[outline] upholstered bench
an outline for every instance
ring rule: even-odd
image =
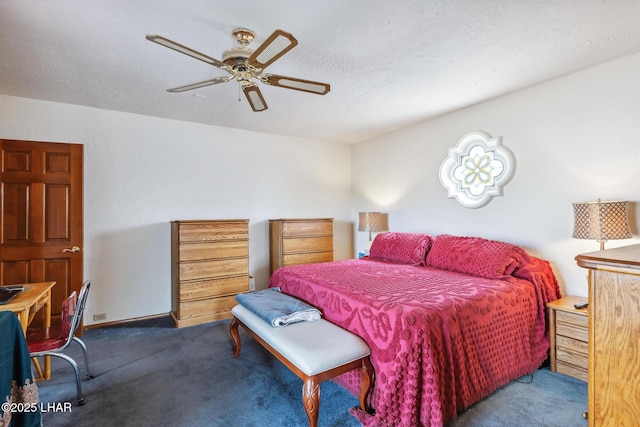
[[[362,384],[359,398],[361,410],[372,412],[368,402],[374,383],[374,370],[369,360],[370,350],[366,343],[359,337],[324,319],[320,319],[312,322],[299,322],[283,327],[273,327],[267,322],[243,306],[239,304],[232,309],[233,318],[230,327],[230,332],[235,345],[234,357],[238,357],[241,349],[238,326],[242,325],[255,339],[294,373],[303,380],[302,397],[310,427],[317,427],[320,401],[320,383],[326,380],[356,368],[361,368]]]

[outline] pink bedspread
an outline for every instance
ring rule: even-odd
[[[548,263],[536,258],[515,273],[504,280],[490,279],[427,267],[363,259],[284,267],[273,273],[269,287],[279,286],[283,292],[299,298],[321,309],[324,318],[362,337],[372,349],[371,360],[377,373],[372,402],[377,414],[371,415],[358,411],[353,412],[365,426],[440,426],[456,418],[456,414],[510,381],[537,369],[547,357],[549,345],[548,328],[546,324],[546,303],[560,296],[558,285]],[[351,371],[336,380],[357,397],[359,390],[359,373]]]

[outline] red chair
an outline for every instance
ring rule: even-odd
[[[27,328],[27,342],[30,354],[39,376],[43,378],[43,373],[37,358],[41,356],[54,356],[64,359],[71,365],[75,372],[77,387],[78,405],[84,405],[84,400],[78,366],[74,359],[63,352],[73,341],[77,342],[83,350],[86,370],[86,379],[94,378],[89,372],[87,349],[85,344],[75,334],[81,322],[91,282],[87,280],[83,284],[77,299],[75,291],[63,301],[60,326],[46,328]]]

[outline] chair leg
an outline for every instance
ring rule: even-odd
[[[93,375],[91,375],[89,370],[88,355],[88,351],[86,346],[82,340],[75,336],[74,335],[73,340],[79,344],[83,351],[85,364],[86,372],[86,379],[94,379]]]
[[[40,355],[47,356],[53,356],[61,358],[67,361],[71,365],[73,369],[75,374],[77,391],[78,401],[78,405],[80,406],[84,405],[84,396],[83,396],[81,383],[79,371],[77,364],[72,358],[63,353],[57,353],[51,352],[53,353],[43,353]]]
[[[44,379],[44,375],[45,376],[42,368],[37,357],[32,357],[31,359],[34,367],[35,367],[37,374],[36,380],[37,379]]]

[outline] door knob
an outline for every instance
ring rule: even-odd
[[[71,248],[66,248],[61,251],[67,253],[76,253],[80,251],[80,248],[78,246],[74,246]]]

